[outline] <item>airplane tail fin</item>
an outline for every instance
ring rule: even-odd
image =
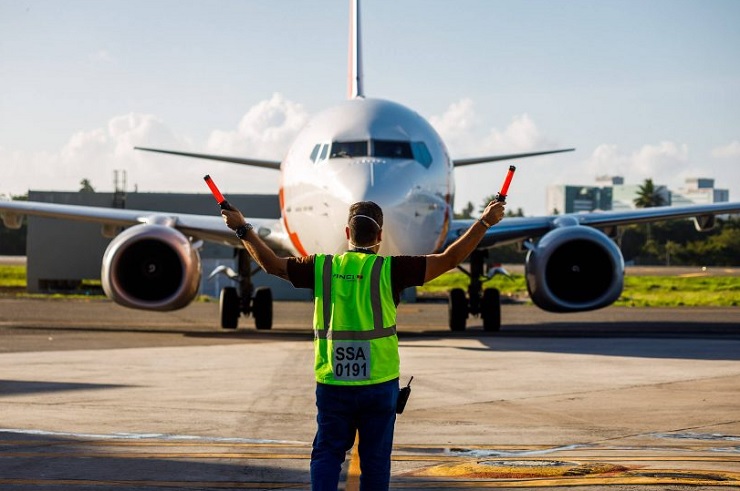
[[[360,0],[350,0],[350,21],[349,44],[348,81],[348,98],[351,99],[360,97],[364,97],[362,65],[361,35],[360,28]]]

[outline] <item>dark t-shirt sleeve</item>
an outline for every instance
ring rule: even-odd
[[[294,257],[288,258],[287,268],[288,280],[297,288],[314,288],[314,254],[306,257]]]
[[[392,256],[391,273],[394,291],[399,293],[403,290],[409,287],[423,285],[426,271],[426,256]]]

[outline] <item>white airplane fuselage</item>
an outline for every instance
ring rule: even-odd
[[[439,248],[445,239],[452,213],[454,188],[453,166],[444,143],[429,123],[417,113],[399,104],[385,100],[357,97],[324,111],[311,120],[295,140],[281,166],[280,203],[284,225],[289,234],[295,254],[338,253],[348,249],[345,234],[349,206],[353,203],[366,200],[376,202],[384,211],[383,238],[379,254],[389,255],[408,254],[427,254]]]

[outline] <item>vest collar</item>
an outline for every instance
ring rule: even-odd
[[[375,254],[377,253],[372,250],[368,248],[356,247],[354,248],[349,250],[348,252],[356,252],[368,254]]]

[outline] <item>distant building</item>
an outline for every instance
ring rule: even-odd
[[[714,179],[708,178],[688,178],[685,182],[685,187],[672,192],[672,198],[671,202],[672,206],[678,206],[696,204],[708,204],[729,201],[729,190],[725,189],[718,189],[714,188]]]
[[[632,184],[630,185],[624,185],[614,186],[612,208],[614,210],[625,210],[636,209],[637,207],[634,202],[638,196],[642,184]],[[666,206],[671,205],[671,194],[667,186],[658,184],[654,184],[655,193],[662,197],[663,202]]]
[[[577,185],[548,185],[546,197],[547,212],[551,214],[574,213],[601,210],[627,210],[636,208],[634,202],[638,195],[642,184],[624,184],[624,178],[620,176],[598,176],[596,180],[597,186]],[[669,206],[675,206],[729,202],[729,190],[714,188],[715,179],[707,178],[688,178],[686,182],[686,186],[675,191],[670,191],[666,185],[655,185],[656,192],[663,197],[664,203]]]
[[[612,188],[607,186],[603,187],[568,185],[552,185],[547,188],[546,202],[547,204],[547,213],[552,214],[557,214],[587,212],[597,210],[610,210],[612,201]]]

